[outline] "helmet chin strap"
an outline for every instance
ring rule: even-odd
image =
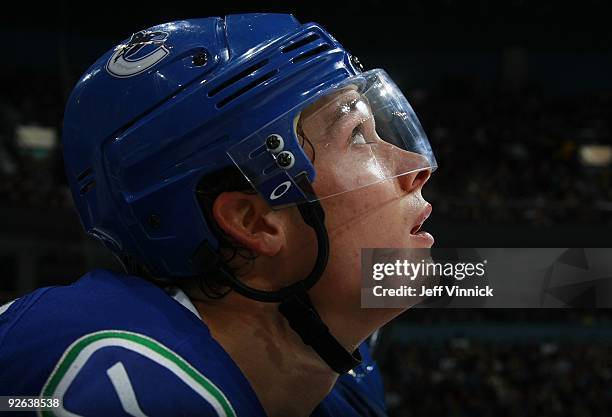
[[[290,326],[301,338],[305,344],[311,346],[316,353],[322,358],[331,369],[340,374],[347,372],[361,363],[361,356],[358,350],[350,354],[331,333],[313,305],[307,292],[320,278],[327,265],[329,254],[329,239],[324,223],[325,213],[318,200],[297,205],[300,213],[306,224],[313,228],[316,234],[318,250],[316,262],[310,274],[303,280],[275,291],[264,291],[249,287],[235,277],[206,240],[196,253],[193,259],[194,266],[204,274],[212,272],[217,272],[223,275],[231,288],[245,297],[262,302],[279,302],[279,311],[287,319]]]
[[[309,297],[307,291],[309,287],[302,286],[282,301],[279,306],[279,310],[287,319],[291,327],[301,338],[304,343],[312,347],[331,369],[340,374],[347,372],[361,363],[361,355],[357,349],[352,354],[346,350],[331,333],[316,310]],[[316,263],[309,277],[316,275],[317,282],[326,267],[329,255],[329,241],[324,222],[324,211],[318,201],[300,204],[298,208],[306,224],[313,228],[317,236],[318,253]],[[306,283],[308,279],[301,282]]]

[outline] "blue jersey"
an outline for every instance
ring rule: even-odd
[[[226,352],[212,337],[208,329],[189,303],[178,302],[161,289],[143,279],[104,270],[95,270],[71,285],[39,289],[0,309],[0,395],[52,396],[62,398],[62,407],[47,415],[86,416],[221,416],[266,417],[265,412],[246,378]],[[341,376],[332,391],[315,410],[312,415],[317,417],[385,416],[382,386],[377,368],[364,345],[360,348],[365,362],[349,374]]]

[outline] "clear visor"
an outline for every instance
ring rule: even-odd
[[[228,153],[247,178],[273,205],[286,204],[288,200],[279,197],[288,194],[293,202],[299,202],[298,193],[307,201],[319,200],[364,187],[389,179],[427,169],[434,170],[437,165],[428,140],[413,110],[400,90],[383,70],[373,70],[353,77],[325,93],[313,103],[301,106],[267,126],[231,149]],[[270,152],[266,145],[266,139],[275,134],[283,138],[283,152]],[[289,123],[290,131],[282,133]],[[261,158],[271,158],[267,163]]]

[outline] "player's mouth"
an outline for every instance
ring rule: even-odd
[[[410,232],[412,237],[419,240],[419,247],[430,247],[434,244],[434,239],[432,235],[425,231],[421,230],[424,223],[430,215],[432,211],[432,205],[428,202],[423,210],[417,218],[415,223]]]

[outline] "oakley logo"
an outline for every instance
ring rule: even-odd
[[[164,45],[169,33],[159,31],[143,31],[133,34],[127,44],[119,45],[106,64],[106,70],[113,76],[120,78],[125,78],[137,75],[147,70],[157,64],[169,54],[169,50]]]
[[[270,200],[275,200],[279,198],[286,193],[289,189],[291,185],[291,181],[285,181],[277,186],[272,192],[270,195]]]

